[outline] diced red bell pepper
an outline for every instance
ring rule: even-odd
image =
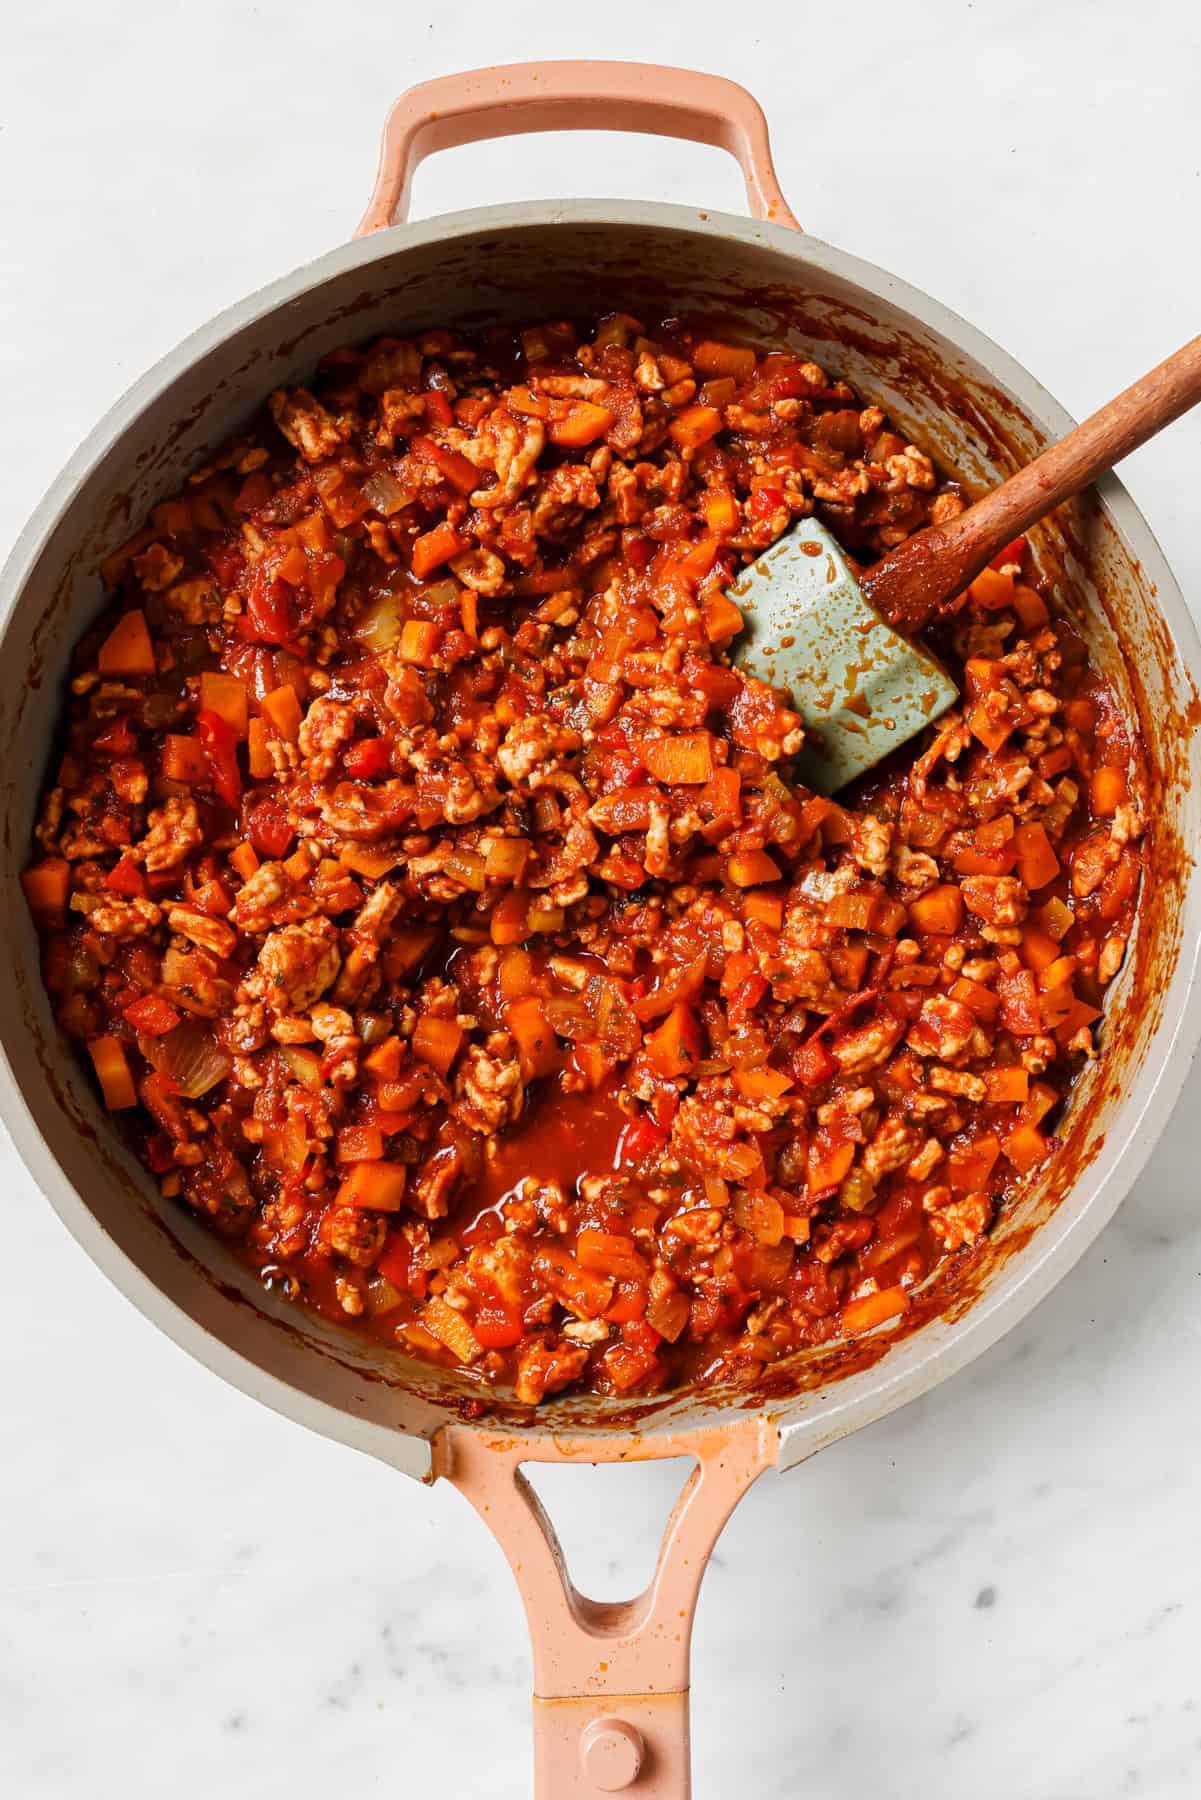
[[[140,867],[127,855],[123,855],[117,864],[106,876],[105,885],[112,891],[130,898],[145,897],[147,890],[146,879]]]
[[[519,1311],[498,1301],[486,1300],[481,1305],[471,1322],[476,1338],[485,1349],[504,1349],[513,1347],[519,1342],[523,1334],[523,1321]]]
[[[127,716],[122,716],[111,723],[93,739],[93,749],[115,756],[128,756],[134,751],[136,744]]]
[[[619,1167],[637,1166],[662,1147],[667,1140],[667,1133],[648,1117],[644,1115],[633,1120],[624,1127],[619,1140],[616,1160]]]
[[[161,1036],[174,1029],[180,1022],[181,1016],[169,1003],[154,994],[145,994],[123,1009],[123,1017],[138,1033],[148,1036]]]
[[[373,737],[352,742],[344,752],[343,761],[347,773],[355,779],[364,780],[386,772],[390,766],[390,750],[387,740],[381,737]]]
[[[796,1047],[789,1059],[789,1069],[795,1080],[806,1086],[817,1086],[838,1074],[839,1065],[825,1044],[821,1037],[814,1037]]]
[[[270,860],[278,860],[286,854],[292,843],[295,831],[280,803],[272,797],[264,796],[255,800],[248,806],[246,814],[246,830],[252,844],[259,853]]]
[[[294,637],[296,628],[294,596],[289,586],[261,564],[255,568],[248,587],[244,620],[244,634],[253,640],[265,643],[284,644]]]
[[[212,710],[201,710],[197,716],[197,730],[208,757],[214,791],[221,800],[234,809],[240,804],[242,787],[240,772],[237,759],[237,739],[227,720]]]

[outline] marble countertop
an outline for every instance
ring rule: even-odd
[[[1201,15],[1164,0],[1091,1],[906,6],[861,0],[853,14],[764,0],[742,17],[708,0],[680,12],[613,0],[596,17],[515,0],[505,9],[357,0],[339,10],[295,0],[43,4],[7,20],[0,78],[0,551],[90,423],[142,369],[220,307],[347,235],[370,188],[379,124],[394,91],[427,75],[527,54],[687,60],[745,80],[767,107],[784,191],[808,228],[932,291],[1008,347],[1078,416],[1199,329],[1201,156],[1194,121]],[[906,1410],[750,1493],[721,1543],[702,1597],[694,1647],[698,1800],[859,1793],[929,1800],[1184,1800],[1201,1790],[1201,1578],[1199,1574],[1201,1329],[1201,1076],[1195,1072],[1163,1141],[1117,1219],[1042,1308],[974,1366]],[[194,1364],[134,1312],[67,1237],[4,1142],[5,1251],[0,1268],[0,1791],[28,1800],[122,1793],[129,1800],[318,1800],[318,1796],[452,1790],[506,1800],[529,1793],[528,1660],[519,1603],[498,1551],[453,1491],[427,1491],[262,1409]],[[591,136],[457,150],[420,173],[415,204],[422,213],[508,198],[607,192],[741,209],[738,174],[716,150]],[[675,1476],[662,1468],[559,1472],[549,1493],[581,1584],[604,1597],[645,1577]],[[1196,516],[1201,424],[1195,416],[1131,460],[1125,473],[1187,591],[1201,593]]]

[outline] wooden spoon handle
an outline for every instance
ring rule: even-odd
[[[1201,400],[1201,340],[1200,336],[1158,365],[1024,468],[951,521],[920,532],[864,574],[861,584],[871,602],[895,628],[910,634],[923,626],[942,603],[961,591],[1009,542]]]

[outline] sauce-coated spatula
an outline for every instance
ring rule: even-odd
[[[1019,472],[947,523],[927,527],[856,578],[835,538],[814,518],[802,520],[748,568],[730,591],[747,620],[734,655],[741,668],[790,693],[809,735],[796,766],[800,778],[820,793],[833,793],[917,734],[956,701],[959,692],[943,667],[912,638],[946,601],[958,594],[1017,536],[1201,400],[1201,336],[1151,371]]]

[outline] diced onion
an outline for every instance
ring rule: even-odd
[[[228,1075],[233,1066],[232,1058],[215,1042],[208,1027],[199,1019],[189,1018],[160,1038],[139,1037],[139,1047],[148,1062],[178,1085],[180,1096],[193,1101],[202,1096]]]
[[[371,653],[377,655],[392,648],[399,642],[403,627],[402,609],[400,597],[392,593],[385,593],[379,597],[359,620],[356,629],[357,638]]]
[[[369,473],[361,483],[362,493],[374,510],[386,517],[393,515],[410,502],[413,496],[392,474],[385,470],[377,469]]]

